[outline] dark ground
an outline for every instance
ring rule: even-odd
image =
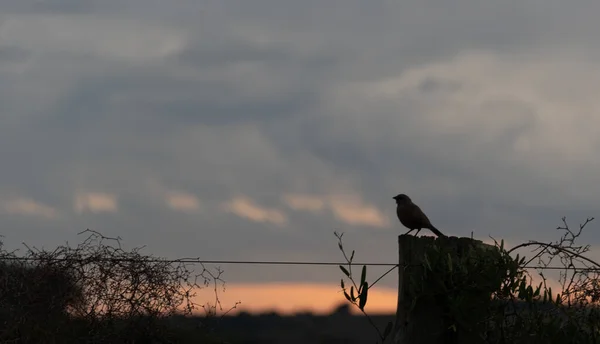
[[[283,316],[273,313],[255,315],[244,313],[213,320],[206,325],[212,327],[215,337],[232,344],[248,344],[252,343],[279,344],[287,343],[291,344],[346,343],[350,344],[359,343],[375,343],[378,337],[377,333],[373,327],[363,315],[350,314],[347,307],[342,306],[329,315],[313,315],[309,313],[301,313],[289,316]],[[394,315],[373,315],[372,319],[382,332],[389,321],[394,321]]]

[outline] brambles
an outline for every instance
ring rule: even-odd
[[[221,278],[221,269],[208,270],[201,262],[193,266],[187,262],[154,257],[141,252],[142,248],[127,250],[122,249],[119,238],[109,238],[95,231],[87,230],[79,234],[89,235],[75,247],[63,245],[50,252],[28,247],[24,256],[17,256],[12,252],[0,252],[0,342],[9,342],[13,340],[23,343],[133,342],[150,338],[162,342],[173,342],[177,334],[167,320],[174,315],[189,315],[201,309],[208,315],[213,314],[220,305],[217,292],[224,282]],[[197,304],[195,298],[197,289],[212,286],[215,291],[215,304]],[[200,271],[195,272],[195,267],[200,267]]]
[[[498,299],[507,301],[507,305],[504,309],[505,314],[496,314],[497,336],[503,338],[503,343],[600,343],[600,309],[598,305],[598,293],[600,265],[588,257],[590,246],[578,243],[584,228],[595,219],[589,218],[575,230],[571,229],[563,216],[563,225],[556,228],[563,234],[554,242],[529,241],[504,252],[508,255],[524,248],[532,248],[533,257],[526,259],[522,257],[519,261],[519,268],[523,277],[519,280],[511,280],[513,292],[507,295],[498,295]],[[535,270],[540,281],[538,285],[534,285],[531,270]],[[551,282],[558,284],[559,290],[552,290]],[[535,333],[535,342],[530,336]],[[504,321],[500,322],[500,315]]]

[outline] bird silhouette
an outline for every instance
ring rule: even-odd
[[[416,235],[424,228],[428,229],[439,237],[444,237],[445,235],[440,232],[437,228],[433,226],[428,218],[418,206],[412,202],[412,201],[406,194],[400,194],[392,198],[397,202],[397,216],[402,225],[403,225],[410,230],[404,234],[408,234],[416,229],[417,231]]]

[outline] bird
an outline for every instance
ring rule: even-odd
[[[403,225],[410,230],[405,235],[416,229],[417,231],[416,235],[424,228],[428,229],[439,237],[446,237],[437,228],[433,226],[427,216],[423,212],[420,207],[413,203],[411,199],[406,194],[399,194],[393,198],[397,205],[397,216],[402,225]]]

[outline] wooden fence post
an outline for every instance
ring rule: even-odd
[[[480,289],[463,291],[459,282],[458,287],[453,290],[445,290],[454,286],[452,279],[454,277],[471,281],[470,274],[476,282],[481,272],[481,261],[493,261],[497,259],[495,247],[470,238],[445,237],[440,238],[400,235],[398,239],[399,245],[399,278],[396,322],[392,336],[392,344],[436,344],[463,343],[468,344],[476,342],[475,332],[464,328],[452,328],[455,324],[452,319],[448,319],[448,302],[450,297],[456,297],[457,293],[467,298],[469,316],[485,315],[489,303],[494,284],[483,283]],[[492,275],[500,275],[493,271],[494,264],[485,264]],[[456,266],[452,267],[453,264],[462,264],[459,275]],[[468,263],[475,261],[475,264]]]

